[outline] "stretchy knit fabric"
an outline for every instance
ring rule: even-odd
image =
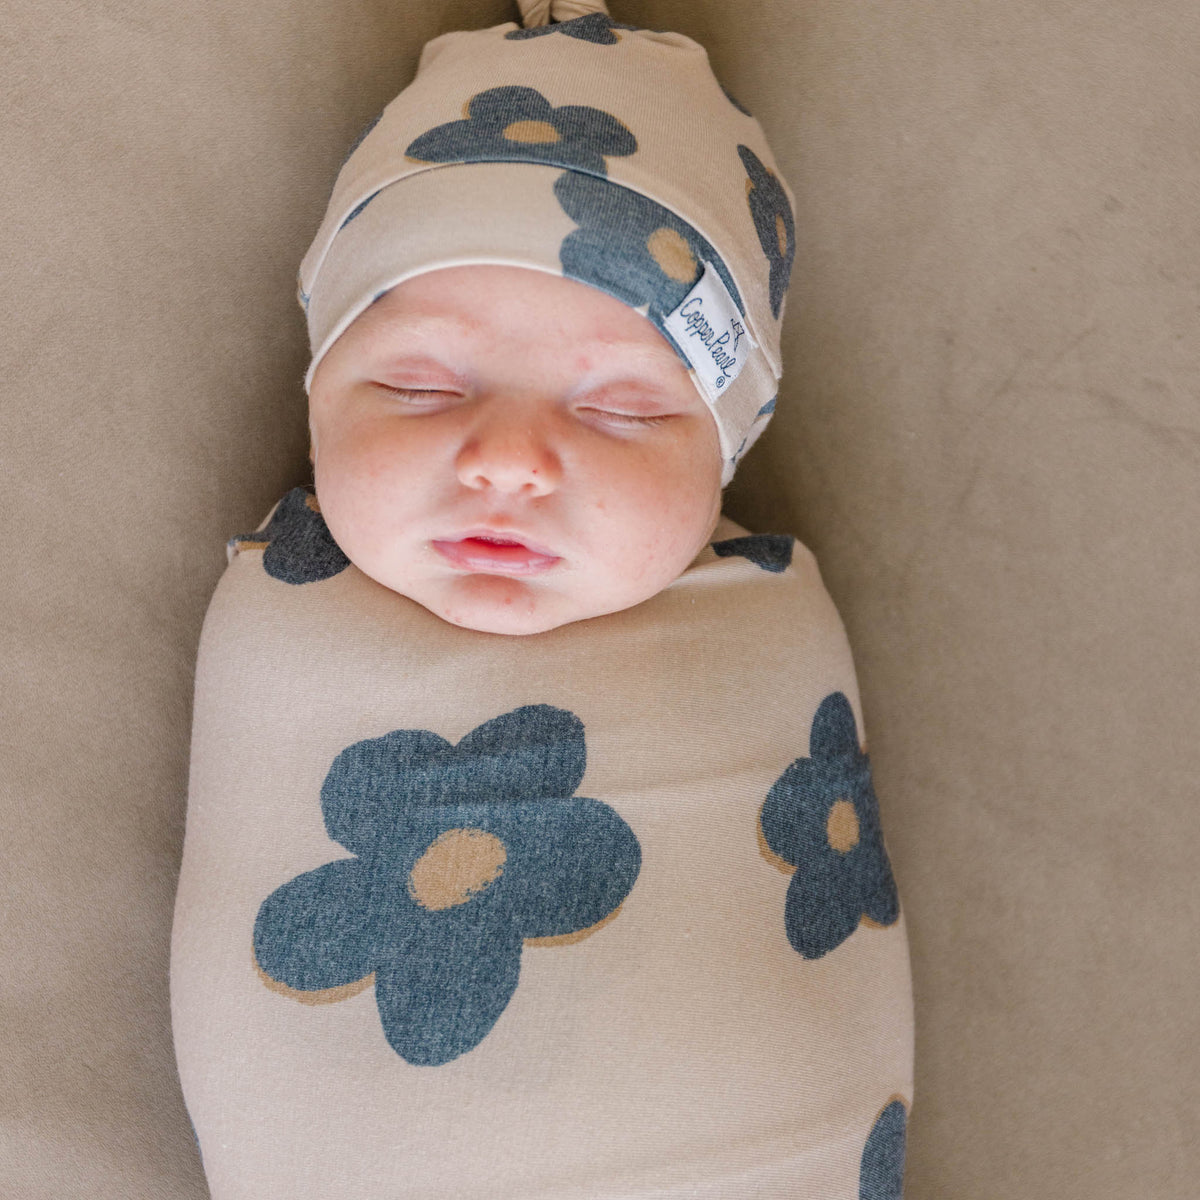
[[[330,538],[313,495],[296,488],[255,533],[238,537],[204,623],[197,670],[187,828],[172,944],[172,1007],[178,1066],[214,1200],[895,1200],[900,1194],[912,1078],[912,1008],[905,924],[884,844],[851,657],[842,625],[810,552],[787,535],[751,535],[725,518],[690,568],[663,592],[631,609],[520,638],[456,628],[358,572]]]

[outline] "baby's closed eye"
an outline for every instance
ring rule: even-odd
[[[440,398],[461,396],[461,393],[443,388],[422,388],[398,387],[380,382],[376,385],[402,399],[416,403],[430,403]]]
[[[591,406],[585,406],[582,411],[597,413],[605,420],[619,424],[634,425],[653,425],[662,423],[670,419],[671,414],[642,415]]]
[[[435,408],[446,402],[464,398],[464,393],[447,388],[437,387],[403,387],[380,382],[376,385],[409,406],[420,408]],[[668,421],[674,414],[669,412],[637,413],[624,408],[608,407],[595,404],[578,405],[576,411],[591,417],[595,416],[608,423],[626,426],[658,425]]]

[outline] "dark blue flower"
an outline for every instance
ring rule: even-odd
[[[785,929],[792,947],[808,960],[818,958],[837,947],[854,932],[862,918],[878,926],[892,925],[900,916],[897,891],[883,843],[877,801],[873,789],[868,756],[859,749],[854,715],[847,697],[834,691],[821,702],[811,724],[810,757],[795,760],[770,790],[760,815],[765,858],[792,874],[785,906]]]
[[[264,530],[234,536],[227,545],[238,550],[263,549],[263,568],[274,578],[290,584],[300,584],[325,580],[349,567],[349,560],[334,540],[320,512],[316,496],[302,486],[289,491],[280,502]]]
[[[775,573],[782,573],[791,563],[795,539],[789,535],[773,534],[755,534],[712,543],[713,552],[722,557],[740,556],[748,559],[764,570]]]
[[[514,30],[505,35],[506,40],[526,40],[554,33],[561,33],[573,38],[602,45],[615,45],[620,39],[615,30],[637,30],[636,26],[618,23],[605,13],[593,12],[570,20],[531,28]]]
[[[630,155],[638,149],[635,136],[618,119],[599,109],[581,105],[552,106],[541,93],[530,87],[508,85],[478,93],[469,100],[466,119],[441,125],[419,136],[406,148],[407,157],[423,162],[517,161],[539,163],[605,176],[605,155]]]
[[[546,705],[523,706],[476,727],[455,746],[428,730],[401,730],[355,743],[337,755],[320,791],[326,832],[354,855],[301,874],[272,893],[260,907],[254,930],[254,954],[265,983],[312,1000],[341,999],[374,982],[376,1003],[386,1038],[397,1054],[415,1065],[441,1065],[476,1047],[490,1031],[515,992],[525,939],[572,940],[614,915],[640,873],[641,849],[631,828],[607,803],[572,795],[584,775],[586,752],[582,722],[571,712]]]
[[[794,219],[788,199],[776,175],[767,168],[749,147],[739,144],[737,149],[749,177],[747,184],[748,204],[761,246],[770,266],[769,295],[773,315],[778,319],[784,295],[789,284],[795,249]]]
[[[903,1178],[905,1164],[907,1108],[901,1097],[895,1097],[887,1104],[879,1115],[865,1144],[860,1167],[859,1200],[902,1200]]]
[[[699,278],[705,261],[713,264],[741,313],[745,312],[736,284],[715,248],[687,223],[653,200],[611,181],[568,172],[557,179],[553,190],[563,209],[580,228],[567,235],[560,248],[560,261],[565,275],[597,286],[633,307],[648,306],[648,315],[687,363],[687,359],[665,328],[665,318],[682,302]]]
[[[380,188],[372,192],[359,203],[343,220],[339,226],[339,232],[363,211],[370,202],[384,189]],[[307,304],[305,306],[307,310]]]

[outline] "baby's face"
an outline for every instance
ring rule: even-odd
[[[716,423],[681,362],[650,321],[619,301],[587,285],[527,268],[471,265],[429,272],[396,286],[357,318],[322,359],[310,384],[310,412],[316,489],[323,517],[339,546],[362,572],[454,624],[491,633],[529,634],[629,607],[656,594],[681,574],[709,539],[719,516],[721,463]]]

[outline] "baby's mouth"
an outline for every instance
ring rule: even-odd
[[[484,531],[468,531],[452,539],[433,540],[432,545],[449,562],[462,569],[475,572],[513,574],[530,574],[547,570],[561,559],[547,548],[528,544],[506,535]]]
[[[481,541],[497,545],[524,545],[524,543],[514,539],[509,539],[484,535],[474,535],[471,537],[463,540]]]

